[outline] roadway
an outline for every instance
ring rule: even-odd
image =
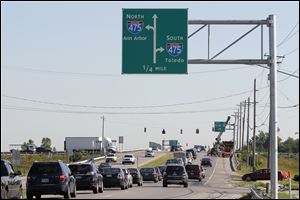
[[[121,190],[118,188],[105,188],[103,193],[93,194],[92,191],[77,191],[77,199],[112,199],[116,198],[121,199],[138,199],[142,198],[153,199],[175,199],[180,198],[191,199],[195,198],[202,199],[214,199],[218,198],[223,199],[235,199],[239,198],[244,194],[249,192],[250,189],[233,186],[231,182],[235,174],[231,171],[228,158],[224,158],[212,157],[213,163],[213,167],[205,167],[206,177],[200,182],[196,180],[189,180],[188,188],[185,188],[181,185],[170,185],[166,188],[162,188],[162,182],[154,183],[145,181],[142,187],[135,185],[127,190]],[[199,152],[197,160],[193,161],[195,163],[199,163],[201,158],[207,154]],[[142,156],[138,159],[140,159],[140,163],[147,162],[152,158],[142,158],[143,154],[137,154]],[[62,196],[43,195],[42,198],[62,198]],[[119,159],[116,165],[119,165],[122,167],[128,167],[133,166],[129,164],[125,165],[120,165],[120,161]],[[159,152],[156,156],[162,155],[165,152]]]

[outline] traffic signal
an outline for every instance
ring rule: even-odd
[[[196,134],[199,134],[199,129],[196,129]]]
[[[165,129],[163,129],[162,132],[162,134],[165,134]]]
[[[181,128],[180,133],[181,134],[183,134],[183,130]]]
[[[146,127],[144,127],[144,132],[146,132]]]

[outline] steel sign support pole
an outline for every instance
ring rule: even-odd
[[[270,61],[269,65],[270,69],[270,129],[271,151],[271,198],[274,199],[278,199],[278,160],[277,156],[278,152],[277,139],[277,87],[277,60],[276,37],[276,16],[274,15],[269,15],[269,35]]]

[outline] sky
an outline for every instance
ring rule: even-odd
[[[188,20],[200,19],[205,20],[262,20],[273,14],[277,16],[277,47],[278,56],[285,55],[278,67],[281,70],[299,76],[299,2],[156,2],[9,2],[1,1],[1,152],[9,150],[9,144],[20,144],[31,139],[39,146],[43,137],[49,137],[57,150],[63,150],[64,137],[102,137],[102,116],[105,116],[105,136],[115,139],[124,135],[124,149],[147,148],[150,141],[161,143],[162,139],[178,139],[181,144],[191,146],[195,144],[212,145],[219,133],[211,131],[215,121],[225,121],[227,117],[238,111],[238,105],[249,97],[253,102],[253,82],[257,79],[257,130],[268,132],[269,94],[268,70],[258,66],[240,65],[220,65],[188,64],[188,74],[172,75],[129,75],[121,74],[122,62],[122,8],[188,8]],[[299,79],[278,73],[278,118],[279,136],[285,140],[289,137],[296,138],[295,132],[299,132]],[[260,37],[261,31],[257,29],[237,43],[218,57],[220,59],[260,58],[261,41]],[[210,55],[214,55],[254,26],[211,26],[211,45]],[[188,59],[207,58],[207,30],[205,28],[188,40]],[[263,53],[268,55],[268,29],[264,26]],[[228,130],[222,134],[222,140],[232,140],[233,132]],[[188,25],[188,35],[198,29],[199,25]],[[250,108],[250,127],[253,128],[253,104]],[[176,21],[170,21],[170,26],[176,25]],[[143,108],[123,108],[125,107],[145,107]],[[199,134],[194,133],[198,127]],[[162,135],[162,129],[167,133]],[[184,134],[179,134],[181,128]],[[230,122],[234,122],[233,116]]]

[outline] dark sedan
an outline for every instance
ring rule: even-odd
[[[158,174],[156,170],[156,168],[152,167],[148,167],[146,168],[142,168],[140,169],[140,173],[142,174],[144,182],[145,181],[154,181],[156,184],[159,180],[158,179]]]
[[[201,166],[208,166],[212,167],[212,160],[208,157],[204,157],[201,161]]]
[[[133,180],[133,184],[137,184],[138,186],[142,186],[143,184],[143,178],[139,170],[140,169],[134,168],[129,168],[127,169],[132,176]]]
[[[105,188],[114,187],[119,187],[123,190],[128,188],[128,186],[127,182],[125,178],[125,175],[122,169],[120,168],[103,168],[102,171],[103,169],[102,173],[104,186]]]
[[[77,190],[92,190],[96,195],[98,192],[102,193],[103,191],[103,178],[101,174],[99,172],[97,168],[94,163],[89,163],[85,164],[70,164],[69,167],[72,173],[75,177],[76,178],[76,182]]]

